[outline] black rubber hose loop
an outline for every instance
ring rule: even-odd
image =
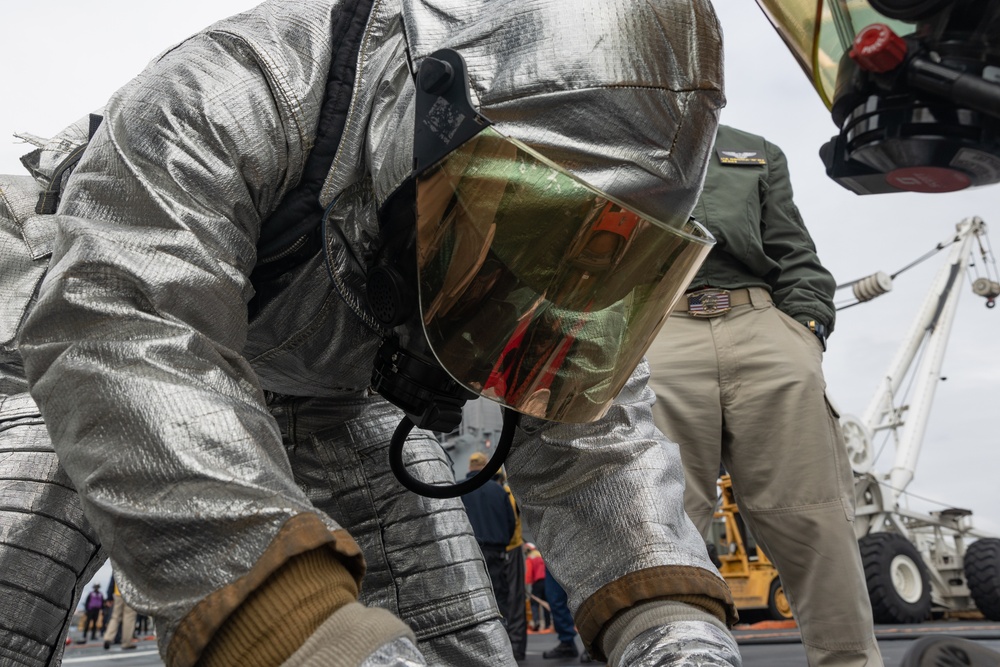
[[[440,499],[459,497],[480,487],[494,477],[503,465],[512,445],[516,429],[521,414],[513,410],[505,409],[503,413],[503,428],[495,452],[482,470],[474,476],[459,483],[434,485],[423,482],[410,475],[403,462],[403,450],[407,437],[414,425],[408,418],[404,418],[395,430],[390,443],[389,454],[390,467],[394,475],[405,488],[421,496]]]

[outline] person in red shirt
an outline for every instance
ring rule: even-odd
[[[547,607],[544,587],[545,577],[545,563],[534,543],[528,542],[524,544],[525,558],[525,582],[529,592],[530,598],[532,618],[531,628],[533,632],[543,631],[551,626],[551,615]]]

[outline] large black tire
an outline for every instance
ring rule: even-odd
[[[905,624],[922,622],[930,616],[931,606],[929,576],[921,557],[915,546],[903,536],[892,533],[874,533],[859,539],[859,546],[875,623]]]
[[[1000,621],[1000,539],[994,538],[981,538],[967,547],[964,562],[964,570],[969,589],[979,611],[987,618],[993,621]]]
[[[771,582],[768,600],[768,607],[770,616],[774,620],[793,620],[793,615],[790,604],[783,589],[780,578],[776,578]]]

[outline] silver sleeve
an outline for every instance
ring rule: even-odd
[[[65,639],[83,589],[106,559],[96,535],[83,514],[80,499],[69,479],[59,465],[37,407],[26,393],[12,396],[0,396],[0,637],[0,664],[14,664],[32,667],[55,667],[60,663]]]
[[[656,568],[677,568],[678,579],[687,578],[693,585],[675,594],[702,594],[716,599],[725,607],[732,606],[728,591],[708,557],[704,541],[683,510],[684,475],[678,448],[654,427],[650,406],[655,396],[647,386],[648,364],[643,360],[605,417],[590,424],[558,424],[525,417],[507,464],[510,485],[521,504],[524,519],[537,537],[536,542],[554,576],[567,590],[571,610],[576,614],[587,600],[612,583]],[[594,640],[581,624],[580,631],[585,641]],[[671,590],[660,589],[659,596],[669,595]]]
[[[67,632],[83,589],[106,558],[96,535],[83,514],[80,499],[58,462],[37,406],[28,394],[21,358],[15,345],[18,332],[47,266],[53,231],[46,216],[33,215],[41,188],[32,176],[0,176],[0,272],[3,297],[0,307],[0,638],[0,664],[51,667],[59,664]],[[58,150],[39,151],[30,154],[39,170],[53,166],[44,160],[61,161],[66,155]],[[72,127],[53,142],[68,151],[78,143]]]
[[[56,219],[59,230],[50,268],[22,334],[21,349],[33,393],[51,430],[54,447],[115,565],[123,594],[137,610],[156,613],[158,628],[169,640],[181,620],[206,595],[242,579],[292,516],[312,515],[332,533],[340,527],[313,507],[293,479],[276,424],[267,411],[257,377],[241,353],[246,339],[250,275],[260,224],[301,172],[330,60],[330,3],[302,3],[296,21],[274,22],[267,7],[241,17],[227,29],[211,29],[177,46],[111,99],[100,128],[69,183]],[[239,38],[235,24],[251,27],[255,39]]]

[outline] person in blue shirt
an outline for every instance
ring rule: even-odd
[[[516,520],[512,507],[502,486],[498,482],[485,484],[462,497],[476,539],[482,551],[493,588],[496,600],[506,602],[508,595],[508,585],[503,571],[507,556],[507,547],[515,532]],[[485,467],[488,459],[483,453],[477,452],[470,456],[468,477],[469,479]]]

